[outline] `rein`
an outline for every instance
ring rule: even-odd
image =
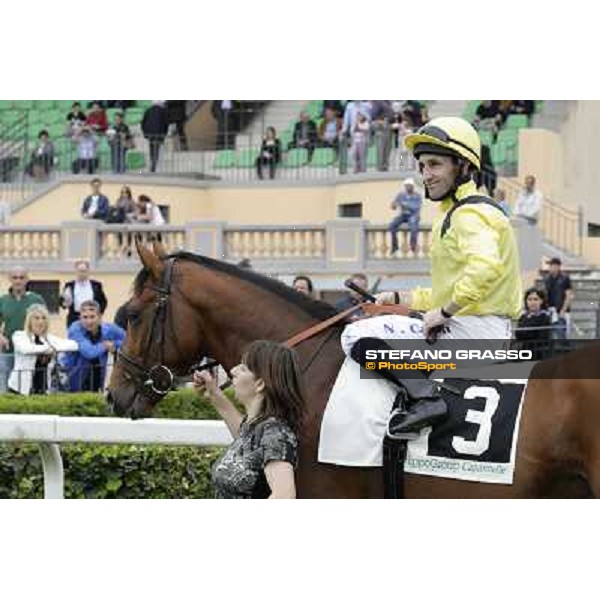
[[[149,348],[158,344],[159,352],[159,363],[148,367],[144,362],[120,350],[117,355],[117,362],[120,361],[126,374],[133,383],[137,392],[144,396],[154,405],[164,398],[173,388],[177,377],[170,368],[164,364],[165,334],[168,319],[169,299],[172,289],[172,280],[174,268],[177,258],[168,258],[159,286],[149,286],[157,295],[154,314],[151,327],[144,347]],[[346,321],[348,317],[360,311],[370,316],[389,314],[418,317],[422,316],[403,305],[388,305],[382,306],[371,303],[362,303],[343,311],[298,333],[282,343],[289,348],[293,348],[327,330],[332,329],[312,354],[309,361],[302,370],[307,371],[335,330],[330,328]],[[194,371],[209,369],[219,365],[216,361],[209,361],[203,364],[197,363],[191,366],[184,378]],[[227,382],[219,387],[223,390],[232,383]]]

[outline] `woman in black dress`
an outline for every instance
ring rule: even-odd
[[[301,425],[304,405],[300,371],[295,351],[275,342],[261,340],[252,343],[244,355],[240,364],[231,369],[232,381],[237,401],[244,407],[246,414],[242,415],[231,401],[221,392],[212,376],[206,372],[194,372],[194,383],[198,392],[203,392],[225,421],[234,439],[224,455],[213,465],[212,478],[216,497],[245,499],[258,498],[296,498],[294,473],[298,460],[298,437]]]

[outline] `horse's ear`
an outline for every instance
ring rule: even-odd
[[[153,250],[155,255],[161,260],[166,260],[167,254],[162,243],[161,238],[159,234],[153,241]]]
[[[145,268],[147,268],[152,274],[156,280],[160,280],[163,268],[163,264],[158,256],[147,248],[143,242],[142,236],[138,234],[135,239],[135,245],[141,261]]]

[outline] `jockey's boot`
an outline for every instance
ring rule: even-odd
[[[447,406],[441,395],[440,385],[436,382],[430,380],[420,371],[411,371],[415,378],[400,378],[397,371],[390,369],[380,369],[376,372],[386,379],[406,391],[407,399],[406,405],[399,410],[393,412],[390,420],[388,429],[391,435],[399,435],[417,432],[425,427],[437,424],[446,419],[448,411]],[[358,342],[353,347],[351,353],[352,358],[363,366],[367,361],[362,359],[360,351],[367,349],[392,349],[385,341],[377,338],[364,338],[360,341],[361,347]]]

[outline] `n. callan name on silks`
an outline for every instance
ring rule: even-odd
[[[386,349],[374,350],[365,350],[365,356],[366,360],[374,361],[381,360],[406,360],[410,361],[417,360],[493,360],[497,361],[512,360],[518,360],[527,361],[533,359],[533,354],[531,350],[508,350],[504,349],[488,350],[484,350],[462,349],[453,351],[448,349],[428,350],[408,350]]]

